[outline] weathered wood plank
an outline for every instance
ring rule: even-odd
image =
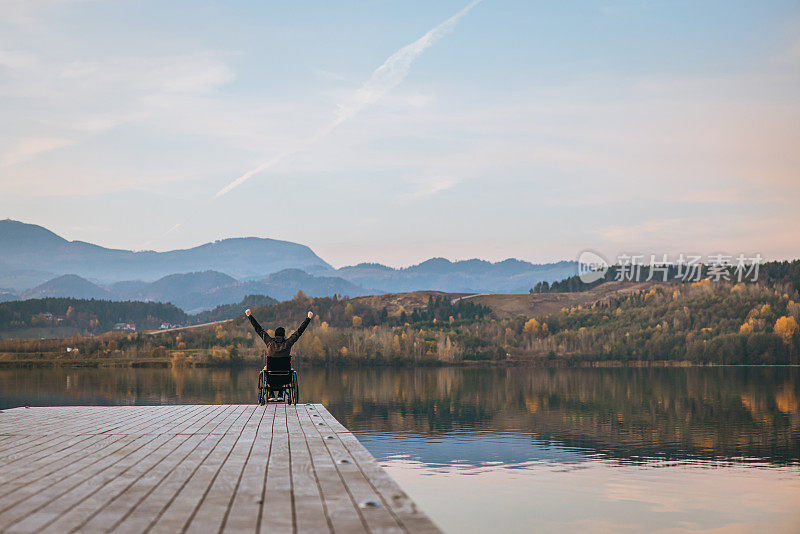
[[[258,530],[264,499],[265,483],[276,412],[276,405],[268,405],[263,408],[264,413],[251,446],[250,452],[240,478],[238,487],[236,491],[224,525],[224,532],[254,532]]]
[[[178,463],[198,446],[202,440],[201,436],[179,433],[177,429],[205,420],[205,413],[215,410],[213,406],[193,411],[190,416],[179,419],[169,419],[171,426],[162,427],[163,431],[159,435],[174,436],[165,446],[152,453],[106,484],[101,492],[94,493],[90,499],[86,499],[61,517],[58,522],[59,528],[74,528],[94,532],[119,522],[165,478]],[[170,413],[178,413],[178,409],[171,409]]]
[[[70,466],[72,463],[92,454],[97,454],[97,448],[88,446],[99,441],[103,436],[112,437],[105,434],[90,434],[83,436],[69,436],[68,442],[59,444],[65,446],[52,450],[44,450],[23,459],[25,461],[23,465],[5,466],[0,476],[0,482],[4,483],[0,493],[0,498],[16,486],[9,483],[25,476],[27,481],[36,480],[45,476],[58,478],[60,469]],[[154,418],[152,413],[144,420],[152,425]],[[111,444],[119,439],[105,440],[105,444]],[[168,421],[159,421],[164,425]],[[160,425],[154,428],[158,429],[163,427]]]
[[[107,529],[115,532],[124,533],[145,532],[160,517],[164,510],[222,438],[222,434],[213,434],[209,432],[204,435],[200,434],[202,441],[180,461],[177,465],[125,514],[114,523],[106,524]],[[230,406],[219,406],[210,420],[206,423],[210,431],[227,424],[229,426],[233,421],[228,416],[234,409]]]
[[[39,531],[140,533],[149,532],[439,532],[433,522],[422,514],[359,441],[321,405],[299,405],[269,404],[265,406],[241,405],[106,406],[23,408],[0,411],[0,532],[35,532]]]
[[[306,442],[306,437],[300,422],[300,413],[304,412],[305,406],[295,406],[289,415],[288,425],[289,431],[289,445],[291,452],[291,464],[297,527],[297,532],[324,532],[332,527],[326,514],[324,503],[309,449]]]
[[[341,433],[336,435],[347,448],[361,470],[377,492],[381,495],[382,501],[393,513],[408,531],[413,532],[434,533],[440,531],[430,518],[422,512],[410,498],[377,462],[373,457],[352,433]]]
[[[21,493],[23,497],[17,499],[9,508],[0,513],[0,524],[11,525],[42,509],[47,506],[50,511],[60,499],[85,482],[101,476],[103,472],[119,461],[121,454],[124,458],[146,446],[145,453],[167,439],[157,436],[144,437],[127,436],[118,442],[120,446],[112,451],[105,457],[98,459],[90,457],[73,465],[78,469],[71,469],[69,474],[57,482],[51,484],[50,480],[44,479],[20,488],[14,493]]]
[[[92,435],[84,440],[75,439],[74,446],[59,451],[49,457],[49,461],[33,462],[29,464],[6,468],[0,473],[0,499],[6,500],[8,495],[18,488],[35,482],[45,477],[49,477],[50,482],[58,481],[69,473],[73,469],[75,464],[88,457],[97,458],[101,456],[104,449],[123,439],[125,436],[120,435],[114,436]]]
[[[266,479],[265,494],[263,504],[263,511],[259,528],[261,532],[276,533],[292,532],[296,521],[292,498],[291,468],[287,427],[286,406],[278,403],[275,407],[275,413]]]
[[[233,414],[234,418],[226,433],[222,434],[222,439],[193,474],[188,482],[175,497],[161,516],[151,528],[151,532],[158,532],[169,533],[183,531],[193,519],[206,494],[213,483],[222,464],[238,438],[238,434],[253,414],[254,406],[238,406]]]
[[[335,439],[324,439],[323,441],[331,458],[347,488],[348,493],[360,512],[361,516],[369,531],[376,532],[396,533],[404,531],[397,517],[390,510],[359,468],[356,460],[340,440],[341,433],[337,433],[326,424],[322,425],[317,424],[316,429],[320,435],[333,435]]]
[[[318,418],[312,415],[318,415],[315,410],[298,409],[298,415],[324,501],[326,513],[334,530],[340,532],[366,532],[366,527],[355,503],[350,496],[344,483],[332,459],[328,453],[324,440],[333,434],[322,435],[317,430]]]
[[[38,476],[35,480],[21,479],[5,485],[12,489],[0,499],[0,524],[14,523],[23,515],[33,515],[44,506],[69,494],[86,482],[90,485],[96,485],[108,476],[106,472],[119,461],[125,462],[128,456],[143,449],[149,451],[151,442],[165,441],[163,435],[155,434],[134,439],[135,436],[109,436],[109,446],[99,448],[100,454],[86,454],[80,460],[67,463],[62,462],[48,474]],[[31,518],[27,524],[34,524],[42,519]],[[50,513],[54,508],[48,505],[48,510],[42,514]],[[19,529],[25,531],[27,527]],[[160,424],[155,428],[161,428]]]
[[[31,408],[15,408],[7,419],[6,415],[10,413],[6,411],[0,419],[0,432],[7,432],[17,426],[19,421],[25,421],[26,430],[31,434],[42,435],[62,435],[86,433],[100,433],[106,430],[110,425],[114,425],[123,415],[128,420],[140,415],[151,417],[156,414],[153,410],[149,410],[144,406],[130,407],[66,406],[68,407],[48,408],[37,407]]]
[[[5,462],[0,464],[3,469],[0,475],[0,481],[7,482],[29,472],[58,463],[63,466],[69,459],[70,453],[80,452],[79,447],[81,443],[87,445],[94,441],[92,433],[73,435],[71,430],[67,436],[58,436],[46,435],[41,438],[46,441],[42,445],[28,448],[8,455]],[[155,413],[144,410],[137,412],[138,416],[132,417],[131,422],[152,425],[152,421],[156,418]],[[81,428],[90,428],[90,424],[87,420],[79,423]],[[5,494],[0,489],[0,495]],[[83,418],[91,420],[93,418]]]
[[[70,440],[73,436],[69,435],[51,436],[41,435],[27,435],[15,440],[9,440],[9,443],[4,446],[0,458],[0,467],[4,467],[20,458],[19,452],[35,452],[49,446],[56,446],[62,443]]]
[[[34,439],[11,444],[9,448],[5,450],[0,458],[0,467],[5,472],[14,469],[14,464],[23,460],[27,463],[29,458],[35,458],[41,455],[41,453],[54,450],[60,450],[69,446],[73,443],[82,441],[88,439],[91,435],[78,437],[70,435],[63,436],[28,436]]]
[[[255,407],[233,442],[228,452],[194,515],[188,527],[187,532],[219,532],[227,519],[228,511],[234,498],[240,478],[265,412],[264,407]]]
[[[163,434],[156,436],[148,443],[125,452],[123,457],[109,464],[89,478],[84,478],[54,500],[47,500],[47,490],[43,493],[40,505],[19,523],[12,526],[11,531],[29,532],[41,529],[58,522],[58,531],[71,532],[77,528],[95,511],[102,508],[121,488],[132,482],[142,472],[148,470],[181,444],[188,436]],[[41,499],[31,499],[38,505]],[[151,439],[143,435],[140,439]]]
[[[29,409],[22,408],[14,410],[23,410],[13,421],[25,421],[24,430],[29,434],[16,441],[13,446],[8,442],[0,453],[0,465],[6,465],[21,451],[34,452],[40,449],[40,445],[47,446],[56,446],[71,439],[73,436],[98,433],[97,429],[111,419],[112,412],[102,410],[90,419],[85,417],[74,417],[75,409],[55,412],[53,408],[41,408]],[[3,416],[0,423],[7,427],[17,425],[7,421]],[[148,414],[151,419],[154,415],[143,408],[139,414],[144,415]]]
[[[133,468],[123,475],[118,477],[105,486],[101,493],[94,494],[98,497],[94,502],[83,502],[59,519],[58,526],[78,529],[88,532],[99,532],[109,526],[118,524],[124,518],[161,483],[182,460],[198,447],[203,440],[202,436],[176,434],[169,443],[170,449],[162,454],[151,454],[145,461],[141,461]]]

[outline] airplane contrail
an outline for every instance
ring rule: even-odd
[[[339,105],[335,119],[319,130],[311,137],[297,144],[294,148],[286,150],[243,174],[218,191],[211,200],[218,199],[256,175],[272,167],[289,156],[308,149],[320,140],[326,137],[342,124],[356,116],[364,108],[375,103],[403,81],[407,75],[414,60],[441,38],[452,30],[460,19],[484,0],[474,0],[458,12],[429,31],[415,41],[401,48],[391,56],[371,74],[370,78],[356,91],[351,101]],[[164,237],[184,224],[179,222],[159,238]]]
[[[354,102],[340,106],[335,119],[298,147],[284,152],[248,171],[218,191],[214,198],[218,198],[245,182],[253,176],[273,166],[286,157],[306,149],[316,142],[328,135],[339,126],[356,115],[367,106],[376,102],[392,89],[401,83],[408,73],[414,60],[441,37],[453,29],[457,21],[483,0],[475,0],[455,14],[429,31],[417,40],[401,48],[386,60],[355,93]]]

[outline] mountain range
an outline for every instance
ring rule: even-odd
[[[226,239],[188,249],[163,252],[148,251],[138,252],[107,248],[79,241],[69,241],[40,226],[4,219],[0,224],[0,301],[49,297],[63,297],[171,302],[191,314],[211,309],[218,305],[239,302],[247,295],[263,294],[279,300],[289,299],[300,290],[310,296],[346,295],[351,297],[372,294],[426,290],[478,293],[524,293],[541,280],[551,282],[573,276],[578,268],[576,262],[564,261],[548,264],[534,264],[512,258],[495,263],[476,259],[452,262],[443,258],[434,258],[406,268],[397,269],[375,263],[365,263],[335,269],[306,246],[291,242],[253,237]]]
[[[127,250],[111,249],[80,241],[69,241],[42,227],[6,219],[0,223],[0,287],[15,289],[39,277],[66,274],[75,274],[104,284],[127,280],[139,280],[152,281],[171,274],[215,270],[239,279],[254,279],[288,268],[298,268],[310,273],[334,271],[332,267],[306,246],[291,242],[251,237],[220,240],[188,249],[163,252],[147,251],[136,252]],[[21,281],[13,284],[7,282],[15,278]]]

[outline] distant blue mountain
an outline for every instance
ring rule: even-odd
[[[419,290],[436,290],[449,292],[502,293],[525,293],[538,282],[545,281],[551,282],[564,279],[577,273],[577,262],[568,261],[546,264],[535,264],[515,259],[509,259],[494,263],[483,260],[475,259],[452,262],[444,258],[433,258],[417,265],[400,269],[395,269],[378,264],[366,263],[338,269],[335,274],[340,277],[366,288],[378,289],[384,292],[405,292]]]
[[[21,298],[28,299],[37,299],[47,297],[69,297],[81,299],[104,299],[109,300],[111,297],[108,291],[101,287],[79,276],[72,274],[68,274],[53,279],[23,293]]]
[[[76,275],[63,275],[27,291],[21,295],[22,300],[49,297],[66,297],[123,301],[168,302],[191,314],[213,309],[219,305],[237,303],[249,295],[265,295],[276,300],[289,300],[300,290],[313,297],[337,294],[354,297],[371,293],[339,277],[317,277],[298,269],[287,269],[271,275],[261,280],[239,281],[223,273],[208,271],[169,275],[151,283],[139,282],[120,282],[103,287]],[[15,300],[21,297],[7,292],[8,298],[3,298],[5,294],[0,291],[0,301]]]
[[[0,260],[0,288],[4,288],[16,292],[20,292],[50,280],[56,276],[53,272],[28,269],[15,269],[7,267]]]
[[[17,300],[21,297],[19,295],[11,291],[4,289],[0,289],[0,302],[12,301],[13,300]]]
[[[334,269],[306,246],[290,242],[258,238],[227,239],[188,249],[163,252],[138,252],[110,249],[79,241],[68,241],[40,226],[9,220],[0,221],[0,301],[18,298],[67,297],[170,302],[190,313],[211,309],[219,305],[239,302],[247,295],[264,295],[280,300],[290,299],[299,289],[311,296],[326,296],[334,294],[357,296],[380,293],[425,290],[464,293],[525,293],[538,282],[561,280],[576,274],[577,264],[573,260],[540,265],[514,259],[496,262],[474,259],[453,262],[437,257],[406,268],[397,269],[376,263],[366,263]]]
[[[126,296],[126,299],[150,301],[170,302],[190,313],[196,313],[214,308],[219,305],[240,302],[246,295],[266,295],[279,301],[291,299],[300,290],[312,297],[340,294],[350,296],[359,296],[371,293],[367,290],[338,277],[313,276],[299,269],[285,269],[260,280],[239,281],[222,273],[211,271],[171,275],[147,285],[135,292]]]
[[[215,270],[240,279],[258,279],[287,268],[298,268],[310,272],[321,273],[333,271],[332,267],[306,246],[291,242],[251,237],[221,240],[188,249],[163,252],[147,251],[137,252],[107,248],[79,241],[68,241],[43,227],[11,220],[2,220],[0,224],[0,280],[10,272],[25,270],[41,270],[55,275],[72,274],[105,283],[111,283],[126,280],[139,280],[152,281],[171,274]]]
[[[210,309],[221,303],[232,303],[241,301],[246,295],[265,295],[280,301],[292,299],[300,289],[310,297],[330,296],[336,294],[353,297],[376,293],[365,289],[339,277],[329,276],[315,276],[298,269],[288,269],[273,274],[261,280],[253,280],[224,285],[206,291],[200,294],[188,295],[181,300],[173,300],[172,302],[190,313]]]

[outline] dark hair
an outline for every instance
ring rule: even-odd
[[[275,329],[275,336],[278,337],[284,337],[285,335],[285,330],[283,327],[279,327]]]

